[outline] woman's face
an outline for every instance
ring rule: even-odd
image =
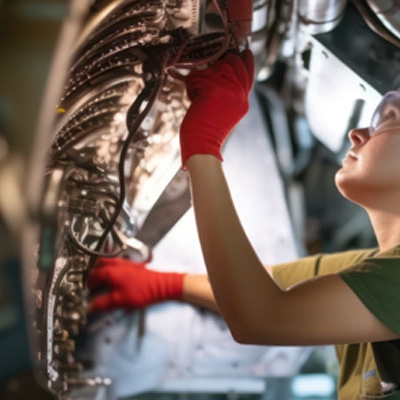
[[[369,127],[350,131],[349,136],[351,143],[351,147],[343,161],[342,167],[336,174],[335,181],[338,188],[345,197],[357,203],[363,204],[376,195],[398,192],[400,197],[400,92],[388,92],[375,110]]]

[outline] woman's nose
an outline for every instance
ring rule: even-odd
[[[358,128],[356,129],[352,129],[349,133],[349,138],[351,143],[355,146],[360,146],[362,145],[369,140],[370,137],[369,128]]]

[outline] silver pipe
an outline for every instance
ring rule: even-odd
[[[397,37],[392,35],[390,31],[377,19],[375,14],[363,0],[353,0],[353,3],[359,12],[362,16],[364,20],[370,28],[373,31],[384,39],[391,43],[396,47],[400,48],[400,39]]]
[[[299,0],[298,5],[298,14],[301,30],[309,34],[314,34],[323,33],[332,30],[340,21],[343,15],[347,1],[348,0]]]
[[[376,16],[387,29],[396,37],[400,40],[400,6],[397,2],[393,1],[381,0],[366,0],[369,6],[376,15]]]

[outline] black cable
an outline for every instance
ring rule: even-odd
[[[163,80],[163,73],[158,77],[152,74],[146,83],[144,87],[135,101],[128,110],[126,120],[128,130],[128,134],[121,151],[118,168],[118,174],[120,186],[120,191],[118,200],[115,206],[115,210],[97,244],[94,250],[83,249],[80,245],[79,248],[87,254],[90,253],[91,259],[89,263],[89,267],[85,274],[88,275],[95,261],[95,258],[104,254],[100,251],[103,246],[105,241],[117,219],[122,209],[125,198],[126,189],[125,188],[125,163],[129,146],[141,124],[153,105],[156,99]],[[140,108],[145,100],[149,100],[144,110],[140,113]]]

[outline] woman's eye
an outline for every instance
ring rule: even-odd
[[[398,114],[394,108],[389,108],[391,109],[386,108],[383,112],[378,112],[374,114],[371,122],[370,131],[371,134],[375,132],[377,130],[384,127],[385,126],[390,124],[397,119],[398,119],[399,115]]]
[[[386,112],[382,118],[383,122],[384,121],[391,119],[396,118],[396,114],[397,115],[394,109],[392,109],[388,112]]]
[[[391,111],[387,112],[379,119],[378,126],[385,123],[385,122],[390,121],[390,120],[395,118],[396,116],[396,112],[395,114],[394,110],[389,110]]]

